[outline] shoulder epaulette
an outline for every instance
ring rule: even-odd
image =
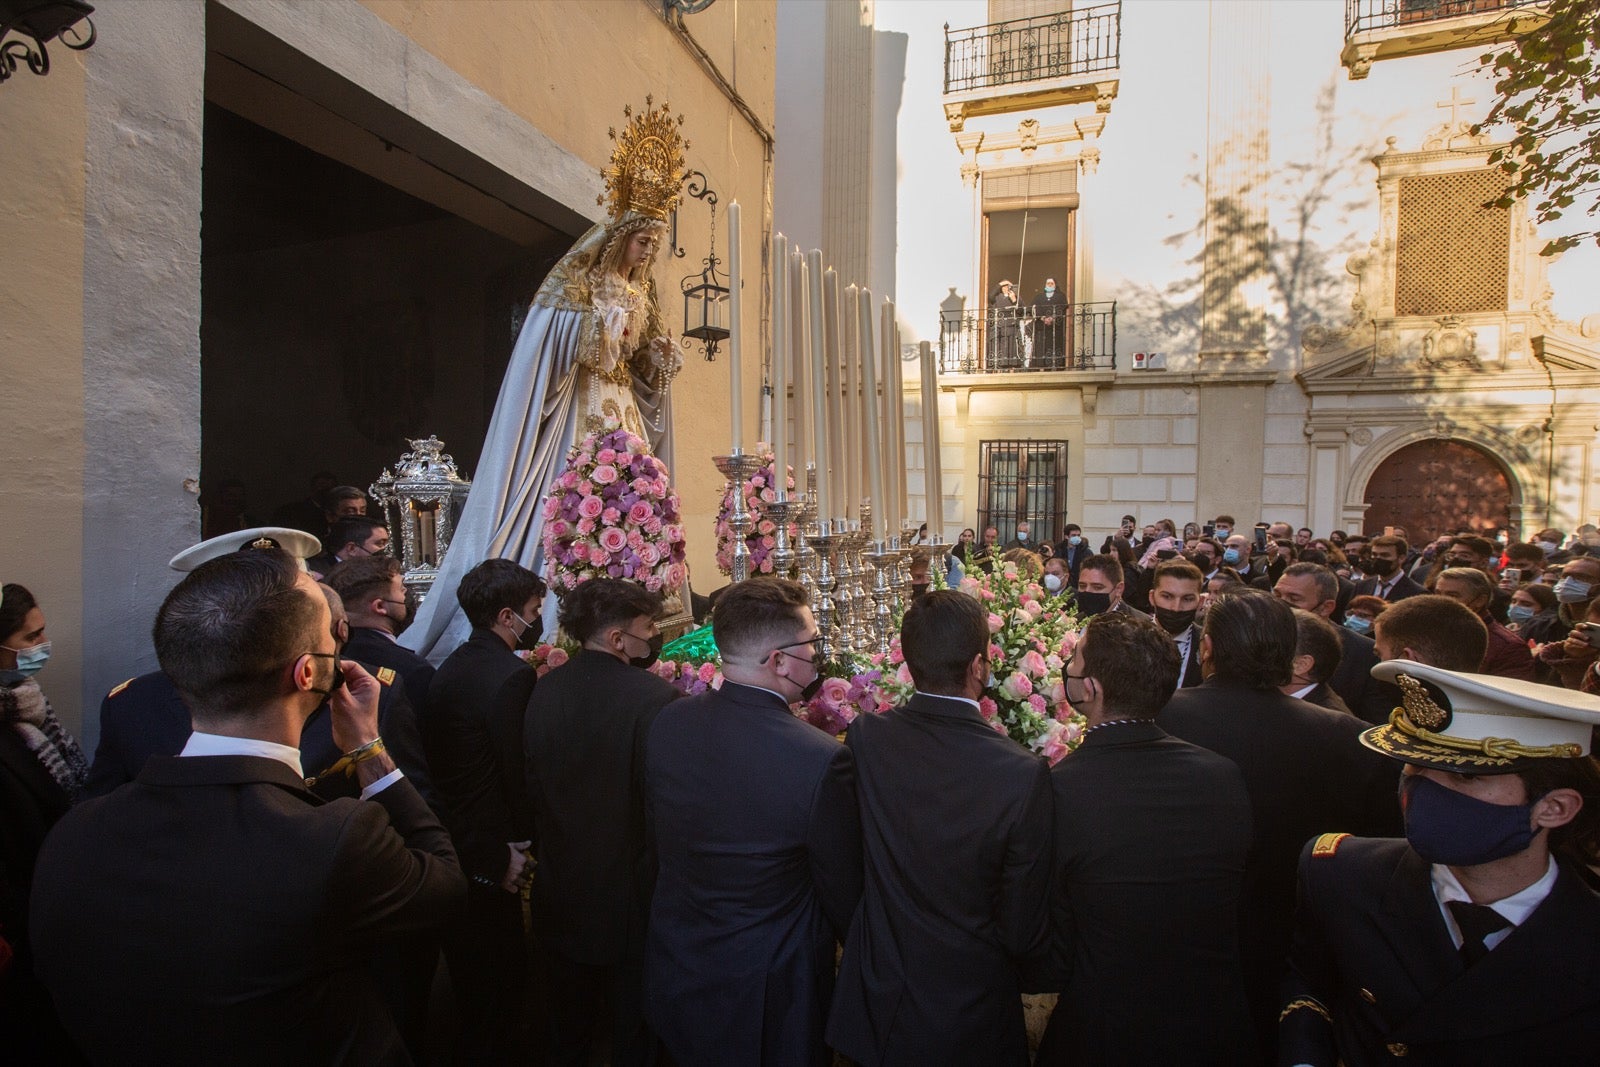
[[[393,668],[384,667],[379,669],[375,672],[375,676],[379,682],[386,686],[392,685],[396,676],[396,672]]]
[[[112,688],[107,695],[107,699],[114,697],[128,688],[131,682],[136,679],[130,678]]]
[[[1321,858],[1335,855],[1341,843],[1347,838],[1352,836],[1348,833],[1326,833],[1319,836],[1313,844],[1311,854],[1313,858]]]

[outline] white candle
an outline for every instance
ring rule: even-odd
[[[790,253],[787,274],[789,294],[787,312],[789,323],[789,350],[792,362],[790,374],[794,393],[795,445],[791,462],[796,470],[797,491],[804,493],[806,486],[804,474],[807,463],[815,463],[813,416],[810,401],[810,366],[806,343],[809,324],[806,288],[803,277],[805,258],[797,247]]]
[[[730,415],[732,427],[731,452],[736,453],[742,452],[743,409],[742,405],[741,340],[741,262],[740,258],[741,214],[739,202],[733,200],[729,207],[729,224],[730,350],[729,354],[730,376]]]
[[[856,504],[847,494],[844,469],[851,459],[845,451],[844,421],[848,418],[845,402],[840,326],[838,274],[830,267],[823,275],[823,350],[827,364],[830,387],[827,430],[830,465],[830,493],[835,509],[835,518],[844,518],[849,524]]]
[[[937,372],[931,343],[924,341],[919,346],[921,382],[922,425],[924,441],[926,506],[925,519],[929,525],[929,531],[942,541],[943,506],[942,497],[942,471],[940,455]]]
[[[807,263],[803,265],[803,277],[806,283],[809,317],[809,328],[806,343],[812,383],[811,404],[813,423],[813,453],[817,474],[817,518],[824,533],[833,515],[831,489],[829,478],[829,443],[827,408],[827,363],[823,346],[824,342],[821,251],[815,248],[809,252]]]
[[[772,380],[773,384],[772,417],[772,432],[774,455],[774,490],[778,501],[787,501],[788,439],[789,435],[788,400],[790,363],[788,346],[789,334],[788,326],[787,239],[780,233],[774,236],[772,246],[773,332]]]
[[[862,396],[860,362],[860,340],[858,336],[858,286],[851,284],[845,288],[840,317],[844,423],[843,427],[844,485],[844,500],[853,515],[865,489],[862,434],[864,425],[861,410]],[[871,505],[876,508],[878,503],[875,499]]]
[[[885,487],[888,497],[886,504],[891,524],[887,528],[891,536],[898,536],[904,524],[905,515],[900,500],[900,485],[903,474],[901,457],[903,453],[898,435],[899,413],[896,407],[898,363],[894,332],[893,303],[886,297],[881,307],[880,323],[881,339],[879,354],[880,379],[882,392],[883,431],[885,454]]]
[[[864,432],[867,453],[872,505],[877,516],[875,541],[887,541],[891,535],[888,531],[887,518],[882,509],[886,500],[882,466],[881,433],[877,395],[877,374],[873,328],[873,303],[870,289],[861,289],[858,318],[863,391],[868,401],[864,406],[866,421]]]
[[[907,501],[907,454],[905,428],[902,347],[902,334],[897,322],[894,308],[891,303],[890,312],[893,342],[888,357],[890,380],[893,387],[892,403],[890,408],[895,445],[894,457],[896,513],[903,526],[909,525],[909,513]]]

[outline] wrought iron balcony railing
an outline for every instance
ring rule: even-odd
[[[952,31],[946,26],[944,93],[948,94],[1044,80],[1072,77],[1116,69],[1120,61],[1120,0],[1053,14]]]
[[[961,312],[941,312],[940,372],[951,374],[982,373],[1024,373],[1044,371],[1100,371],[1116,369],[1116,302],[1110,301],[1070,305],[1053,316],[1045,307],[983,308]]]
[[[1544,0],[1346,0],[1345,34],[1346,40],[1358,33],[1396,28],[1470,15],[1534,6]]]

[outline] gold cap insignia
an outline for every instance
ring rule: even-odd
[[[385,667],[379,669],[375,672],[375,676],[379,682],[386,686],[392,685],[396,676],[395,669]]]
[[[260,550],[275,549],[279,548],[278,542],[268,537],[263,536],[249,542],[245,547],[246,550]]]
[[[134,679],[130,678],[112,688],[107,695],[107,699],[114,697],[126,690]]]
[[[1405,715],[1414,724],[1429,730],[1437,730],[1448,725],[1451,717],[1450,712],[1435,701],[1427,685],[1407,674],[1401,673],[1396,678],[1396,683],[1402,690]]]
[[[690,146],[677,130],[684,120],[681,114],[674,119],[665,101],[659,108],[653,107],[653,97],[646,96],[646,109],[635,116],[630,104],[623,112],[632,118],[620,134],[612,127],[607,135],[616,142],[609,166],[602,171],[606,190],[596,203],[611,201],[610,215],[614,222],[630,211],[664,221],[680,200],[682,179],[686,169],[683,152]]]

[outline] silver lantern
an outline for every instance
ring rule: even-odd
[[[442,452],[443,442],[434,436],[409,441],[412,450],[402,455],[392,469],[384,471],[368,490],[378,503],[392,531],[389,552],[398,553],[404,569],[403,582],[419,603],[428,593],[448,548],[472,483],[460,475],[451,456]]]

